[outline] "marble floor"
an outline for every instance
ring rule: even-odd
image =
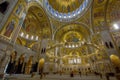
[[[40,76],[41,75],[36,75],[32,77],[30,76],[32,75],[24,75],[20,74],[17,74],[13,75],[6,75],[5,80],[103,80],[107,80],[105,76],[102,76],[102,79],[100,76],[90,75],[87,76],[83,75],[82,76],[78,75],[74,75],[74,77],[70,77],[70,75],[61,75],[61,76],[57,74],[54,75],[54,74],[47,75],[45,76],[41,79]],[[118,80],[114,77],[109,77],[109,80]]]

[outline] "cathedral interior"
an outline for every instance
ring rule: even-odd
[[[120,0],[0,0],[0,80],[120,80]]]

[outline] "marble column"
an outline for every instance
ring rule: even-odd
[[[5,53],[6,55],[2,63],[0,70],[0,74],[6,73],[5,72],[6,68],[8,63],[9,63],[9,59],[10,55],[9,57],[10,52],[8,51]]]
[[[5,51],[4,52],[5,56],[4,54],[4,58],[1,63],[0,72],[0,77],[4,77],[5,72],[7,67],[7,65],[9,62],[9,60],[11,52],[12,47],[8,45]]]

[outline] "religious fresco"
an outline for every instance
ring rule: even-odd
[[[104,17],[104,11],[103,10],[101,11],[98,10],[98,12],[94,13],[94,18],[97,18]]]
[[[51,32],[50,29],[49,25],[50,26],[49,20],[43,11],[42,8],[35,6],[31,7],[28,9],[27,17],[26,15],[25,19],[24,22],[23,22],[21,31],[26,33],[25,34],[25,35],[28,34],[30,39],[31,34],[32,35],[33,35],[35,39],[35,36],[45,37],[49,38],[47,37],[50,37]],[[45,36],[43,36],[44,33]]]
[[[104,7],[104,3],[105,4],[107,0],[96,0],[95,2],[95,6],[98,7],[103,5]]]
[[[23,22],[22,28],[26,30],[25,31],[29,33],[32,32],[34,33],[36,29],[36,26],[38,25],[31,23],[33,22],[29,19],[25,19],[24,24]],[[34,19],[33,18],[33,20],[34,20]]]
[[[59,12],[66,13],[71,12],[77,9],[78,7],[79,9],[79,7],[83,2],[83,0],[56,0],[53,2],[52,0],[48,0],[48,1],[53,8]]]
[[[20,13],[22,9],[22,4],[19,4],[15,12],[16,15],[20,15]]]
[[[16,29],[18,28],[15,28],[22,24],[23,20],[25,16],[26,15],[22,13],[25,11],[25,4],[27,4],[23,1],[18,1],[18,2],[13,10],[11,14],[4,25],[3,30],[2,28],[0,34],[1,32],[1,37],[2,35],[4,39],[7,40],[13,40],[11,39],[15,37],[14,33],[15,35],[16,33]]]
[[[10,22],[9,23],[6,28],[4,34],[5,36],[10,37],[10,36],[13,31],[15,27],[15,21],[13,20]]]
[[[24,9],[25,9],[25,5],[26,5],[24,1],[19,1],[14,11],[14,14],[18,17],[20,18],[22,16],[21,13],[23,13]]]
[[[102,27],[105,23],[105,5],[107,1],[108,0],[98,0],[94,1],[94,6],[95,6],[93,10],[93,21],[94,29],[93,27],[94,31],[95,32],[101,32],[99,31],[104,30],[105,26],[104,28]]]
[[[26,16],[25,12],[24,11],[20,19],[19,20],[19,24],[21,27]]]
[[[18,21],[15,16],[11,16],[9,19],[9,20],[6,24],[3,30],[2,31],[2,35],[8,38],[9,39],[11,39],[11,37],[18,23]]]
[[[93,15],[95,19],[100,20],[102,17],[103,19],[105,15],[105,11],[104,7],[97,7],[99,8],[95,8],[94,11],[94,15]]]
[[[109,4],[107,12],[107,17],[110,22],[118,21],[120,18],[120,4],[119,6],[120,2],[120,1],[112,2],[113,1],[109,2]],[[112,6],[111,7],[111,5],[112,5]]]

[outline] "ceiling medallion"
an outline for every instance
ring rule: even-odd
[[[72,21],[79,18],[87,11],[90,6],[90,4],[91,4],[93,0],[84,0],[83,3],[79,6],[80,7],[75,10],[71,12],[65,13],[60,12],[54,9],[50,4],[48,0],[44,0],[44,6],[46,10],[47,13],[54,18],[60,21],[64,21],[67,22]]]

